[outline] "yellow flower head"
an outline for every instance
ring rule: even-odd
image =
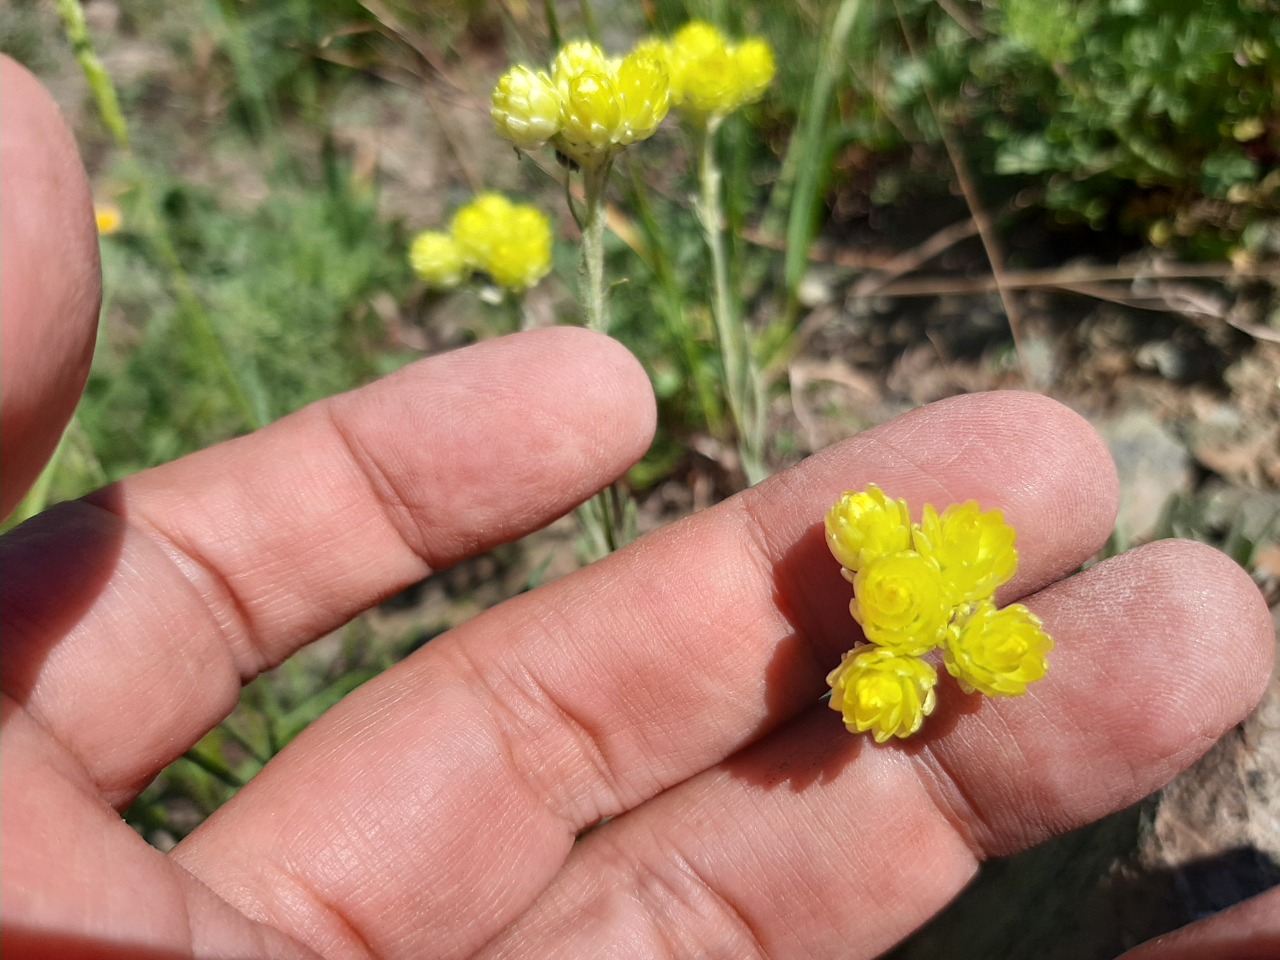
[[[473,268],[481,268],[489,261],[493,247],[503,238],[514,207],[511,201],[501,193],[487,192],[479,195],[455,213],[450,225],[450,233],[462,251],[468,265]]]
[[[613,71],[602,49],[595,44],[587,41],[575,41],[567,44],[557,53],[552,65],[551,78],[563,101],[568,98],[572,81],[586,73],[609,76]]]
[[[500,80],[492,95],[491,115],[498,133],[522,149],[529,150],[537,148],[556,135],[560,128],[561,100],[556,87],[546,73],[533,71],[523,66],[516,66],[507,72]]]
[[[922,655],[940,645],[953,609],[944,596],[940,574],[935,564],[912,550],[875,557],[859,570],[853,580],[855,596],[849,608],[869,641],[903,654]]]
[[[520,291],[531,287],[549,273],[552,265],[552,232],[546,216],[536,208],[526,205],[514,205],[501,234],[490,246],[488,259],[480,266],[499,285],[512,291]]]
[[[584,40],[567,43],[556,55],[549,75],[518,65],[501,78],[492,95],[491,114],[499,133],[523,149],[531,149],[550,140],[558,151],[585,167],[597,167],[609,161],[623,147],[652,136],[668,112],[671,101],[669,70],[664,48],[644,44],[624,58],[607,58],[600,47]]]
[[[695,20],[682,27],[662,49],[655,46],[661,41],[650,41],[666,60],[669,68],[673,103],[686,115],[698,122],[705,123],[713,116],[722,117],[744,105],[760,98],[772,80],[776,69],[771,48],[762,38],[750,38],[737,45],[732,44],[712,24]]]
[[[634,52],[621,61],[616,72],[616,89],[621,109],[621,128],[617,140],[618,144],[625,145],[651,137],[667,114],[670,104],[668,71],[664,61]]]
[[[966,692],[978,691],[990,696],[1021,696],[1029,684],[1044,677],[1053,643],[1037,618],[1022,604],[997,609],[992,596],[1016,572],[1015,532],[998,510],[982,512],[974,501],[948,507],[942,514],[926,504],[920,525],[911,524],[905,502],[891,500],[873,484],[861,492],[846,492],[825,517],[827,543],[855,590],[849,609],[871,644],[849,653],[827,680],[833,689],[832,706],[842,712],[850,731],[874,730],[877,741],[913,734],[933,707],[935,670],[918,658],[941,646],[944,666]],[[923,685],[921,670],[928,670],[928,685]]]
[[[861,492],[845,492],[825,517],[826,539],[831,552],[845,570],[856,571],[875,556],[901,552],[910,549],[912,525],[905,500],[891,500],[873,483]]]
[[[97,231],[99,235],[106,236],[117,233],[121,229],[123,222],[123,216],[119,207],[112,203],[95,203],[94,209]]]
[[[961,505],[951,505],[939,516],[932,506],[926,505],[914,538],[916,549],[939,565],[947,594],[954,604],[972,603],[991,596],[997,588],[1010,580],[1017,568],[1018,559],[1014,544],[1017,533],[1004,520],[1000,510],[982,512],[977,503],[971,500]]]
[[[450,235],[466,267],[486,273],[500,286],[517,291],[530,287],[547,274],[551,268],[552,234],[548,220],[542,212],[532,206],[516,204],[500,193],[488,192],[478,196],[470,203],[458,210],[450,224]]]
[[[754,102],[762,97],[775,76],[776,64],[772,50],[768,43],[761,38],[753,37],[745,40],[734,49],[733,59],[739,95],[742,104]]]
[[[455,240],[448,234],[436,231],[425,231],[417,235],[412,242],[409,254],[410,263],[415,273],[431,287],[446,289],[458,286],[467,271],[467,265],[463,252]]]
[[[1020,603],[998,610],[992,601],[984,600],[967,619],[949,629],[944,652],[944,664],[966,692],[978,691],[989,696],[1022,696],[1026,691],[1027,685],[1042,678],[1048,670],[1047,657],[1054,645],[1038,618]]]
[[[830,707],[842,714],[846,727],[853,732],[872,731],[876,741],[882,743],[892,736],[904,738],[916,733],[935,706],[936,670],[925,660],[872,646],[863,646],[847,653],[840,664],[826,679],[832,690]]]
[[[586,166],[608,154],[609,149],[617,143],[623,130],[621,105],[614,79],[605,72],[586,71],[571,80],[563,103],[561,131],[556,143],[562,152]]]

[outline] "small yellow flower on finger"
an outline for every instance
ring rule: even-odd
[[[833,691],[832,706],[842,712],[850,731],[873,731],[877,741],[912,735],[933,708],[933,685],[912,695],[903,684],[927,667],[936,681],[936,670],[923,658],[941,650],[943,664],[965,692],[1004,697],[1023,696],[1029,685],[1045,676],[1054,644],[1039,619],[1020,603],[998,609],[993,598],[996,590],[1013,578],[1017,568],[1016,533],[999,510],[983,511],[975,501],[952,505],[941,512],[926,504],[920,524],[911,524],[905,501],[891,499],[873,484],[863,490],[846,492],[828,512],[824,521],[827,543],[855,592],[849,610],[869,643],[850,652],[828,679]],[[914,703],[929,704],[916,712]]]
[[[905,551],[911,547],[912,527],[905,500],[891,500],[873,483],[862,491],[845,493],[825,516],[825,528],[828,547],[844,569],[856,572],[873,557]]]
[[[996,589],[1010,580],[1016,570],[1018,559],[1014,545],[1017,535],[998,510],[983,512],[973,500],[963,504],[949,506],[940,516],[931,504],[924,507],[922,519],[913,536],[916,549],[939,565],[948,594],[956,604],[976,602],[993,594]]]
[[[857,572],[853,581],[855,596],[850,610],[869,641],[901,654],[920,655],[935,649],[941,642],[952,611],[944,596],[940,574],[936,565],[911,550],[876,557]]]
[[[963,622],[951,628],[944,650],[944,662],[947,670],[966,692],[978,691],[988,696],[1022,696],[1029,684],[1044,677],[1048,669],[1047,656],[1054,645],[1039,619],[1025,606],[1018,603],[998,610],[990,600],[985,600]]]
[[[847,728],[852,732],[872,732],[876,741],[883,743],[891,737],[906,738],[921,729],[924,718],[933,712],[936,702],[934,689],[937,679],[937,671],[926,661],[873,646],[862,646],[847,653],[840,664],[826,679],[832,690],[830,707],[841,713]]]

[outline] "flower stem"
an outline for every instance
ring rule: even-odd
[[[712,263],[713,285],[712,311],[724,372],[725,386],[731,415],[736,428],[739,453],[748,484],[754,484],[769,475],[763,463],[764,419],[763,389],[746,328],[735,307],[729,284],[727,257],[724,240],[724,220],[720,202],[721,174],[715,155],[715,134],[719,126],[717,118],[712,118],[696,132],[700,154],[699,173],[700,195],[698,211]]]
[[[581,255],[582,293],[587,328],[608,333],[609,323],[605,302],[604,275],[604,232],[606,216],[604,197],[605,186],[612,166],[612,160],[605,160],[599,164],[583,168],[584,200],[584,216]]]
[[[612,166],[612,158],[606,158],[601,163],[582,167],[584,190],[584,211],[582,223],[581,272],[582,281],[581,292],[587,328],[608,334],[609,325],[604,282],[604,232],[606,217],[604,198],[605,188]],[[617,484],[605,489],[579,508],[579,516],[588,540],[589,560],[599,559],[627,544],[635,535],[635,504],[625,489]]]

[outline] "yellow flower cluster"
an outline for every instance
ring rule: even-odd
[[[549,73],[517,65],[501,77],[491,97],[491,115],[498,133],[526,151],[550,142],[561,153],[585,167],[598,166],[610,160],[623,147],[651,136],[665,117],[670,107],[670,85],[665,63],[637,49],[623,58],[610,58],[594,43],[580,41],[567,44],[557,53]]]
[[[457,287],[472,271],[484,272],[500,286],[513,291],[521,291],[534,285],[550,271],[552,256],[552,232],[547,217],[535,207],[514,203],[500,193],[488,192],[478,196],[455,214],[448,231],[425,231],[414,237],[408,257],[415,273],[429,285],[441,289]]]
[[[733,45],[715,26],[703,21],[691,21],[669,39],[649,38],[637,46],[637,51],[664,63],[670,78],[672,105],[684,115],[697,122],[705,124],[709,118],[719,118],[761,98],[775,75],[776,67],[771,47],[762,38],[752,37]]]
[[[1029,684],[1044,677],[1053,643],[1034,614],[1021,604],[997,609],[992,594],[1016,572],[1015,532],[998,510],[982,511],[974,501],[951,506],[941,513],[926,505],[920,524],[911,523],[905,501],[889,499],[875,484],[862,491],[845,493],[825,516],[826,542],[855,591],[849,608],[869,643],[850,650],[826,679],[833,691],[830,703],[853,732],[872,732],[877,742],[915,734],[935,707],[936,669],[923,657],[940,648],[946,669],[966,692],[978,691],[989,696],[1020,696]]]

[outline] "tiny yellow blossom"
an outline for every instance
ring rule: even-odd
[[[936,702],[934,689],[937,679],[937,671],[926,661],[873,646],[862,646],[847,653],[840,664],[826,679],[832,690],[830,706],[841,714],[847,728],[853,732],[872,731],[876,741],[882,743],[892,736],[905,738],[919,731],[925,717],[933,712]]]
[[[948,596],[954,604],[972,603],[991,596],[997,588],[1010,580],[1017,568],[1018,559],[1014,544],[1017,533],[1004,520],[1000,510],[982,512],[974,500],[950,506],[939,516],[932,506],[926,505],[914,538],[916,550],[937,563],[942,572],[943,582]]]
[[[529,150],[537,148],[556,135],[560,130],[561,99],[556,87],[546,73],[533,71],[523,66],[516,66],[506,73],[500,80],[492,95],[491,116],[500,135],[511,141],[519,148]]]
[[[586,73],[607,76],[613,72],[603,50],[596,44],[586,41],[575,41],[567,44],[559,50],[552,64],[551,79],[563,100],[568,100],[571,82]]]
[[[479,195],[456,212],[450,224],[450,233],[461,249],[468,265],[477,269],[483,268],[490,258],[493,247],[505,234],[514,206],[508,198],[497,192],[487,192]]]
[[[603,158],[617,141],[623,129],[621,105],[613,79],[606,73],[586,71],[571,80],[563,103],[561,131],[556,143],[563,153],[582,164],[588,165],[598,158]]]
[[[456,287],[462,280],[468,268],[463,252],[453,237],[446,233],[435,231],[424,231],[415,237],[410,248],[409,259],[414,272],[430,286],[442,289]]]
[[[738,86],[738,94],[742,104],[754,102],[762,97],[775,76],[776,64],[772,50],[768,43],[761,38],[753,37],[745,40],[735,48],[733,59]]]
[[[665,60],[669,70],[673,104],[686,116],[698,123],[707,124],[712,117],[722,117],[750,102],[760,99],[775,75],[776,67],[771,48],[763,39],[752,37],[735,46],[712,24],[696,20],[685,25],[665,45],[654,39],[641,45],[654,56]]]
[[[623,58],[608,58],[600,47],[587,41],[574,41],[559,49],[549,74],[535,72],[526,67],[515,67],[502,77],[493,92],[491,112],[497,131],[523,149],[531,149],[549,140],[558,151],[584,167],[604,169],[620,149],[654,134],[669,110],[671,101],[667,61],[654,49],[637,50]]]
[[[943,593],[940,573],[936,565],[913,550],[874,557],[859,570],[853,580],[855,595],[850,611],[869,641],[902,654],[921,655],[940,645],[953,610]]]
[[[490,247],[488,259],[481,266],[499,286],[515,291],[524,290],[534,285],[551,271],[552,259],[552,233],[547,217],[533,206],[516,205],[512,209],[502,234]]]
[[[991,600],[983,600],[966,620],[950,628],[944,651],[944,664],[966,692],[978,691],[989,696],[1020,696],[1025,693],[1028,684],[1042,678],[1048,670],[1047,657],[1054,645],[1038,618],[1019,603],[998,610]]]
[[[119,207],[111,203],[97,203],[94,207],[96,225],[98,233],[103,236],[111,235],[119,231],[123,222],[123,216]]]
[[[620,114],[621,127],[616,141],[623,146],[652,136],[668,112],[670,103],[669,81],[667,68],[661,60],[633,52],[622,60],[616,72],[616,89],[621,109]]]
[[[911,547],[912,529],[908,509],[904,500],[891,500],[874,483],[861,492],[846,491],[825,517],[826,544],[845,570],[856,571],[873,557],[907,550]]]

